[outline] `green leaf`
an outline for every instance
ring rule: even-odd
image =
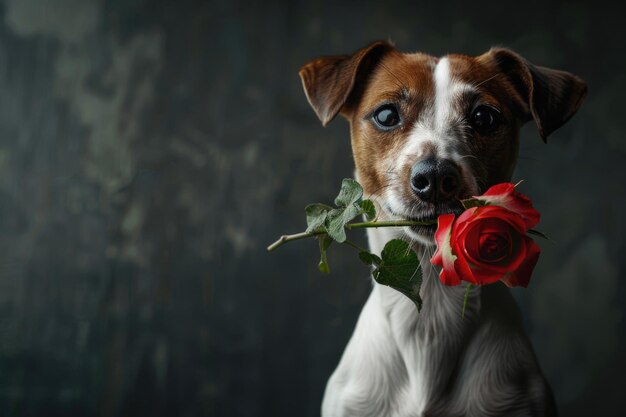
[[[319,270],[324,273],[328,274],[330,273],[330,269],[327,258],[327,251],[329,247],[332,242],[332,240],[326,233],[317,237],[319,243],[320,255],[320,261],[318,265]]]
[[[332,209],[332,207],[322,204],[318,203],[306,206],[305,210],[306,214],[307,226],[306,232],[320,231],[324,230],[324,226],[326,219],[328,211]]]
[[[468,198],[470,199],[461,200],[461,202],[463,206],[466,210],[475,207],[481,207],[487,205],[487,202],[483,200],[473,199],[475,198]]]
[[[339,207],[344,207],[349,206],[356,203],[360,201],[363,195],[363,190],[360,184],[353,179],[347,178],[343,179],[341,189],[338,195],[335,199],[335,205]]]
[[[385,246],[381,254],[381,261],[378,266],[373,272],[374,279],[380,284],[389,286],[401,292],[413,301],[420,312],[422,305],[422,301],[419,293],[422,281],[422,273],[417,255],[404,240],[395,239],[388,242]]]
[[[367,221],[373,221],[376,217],[376,210],[374,204],[371,200],[367,199],[360,201],[360,204],[361,214],[364,214]]]
[[[550,239],[548,236],[541,232],[537,230],[533,229],[529,229],[527,232],[528,234],[540,237],[547,240],[551,240]]]
[[[348,205],[350,206],[330,210],[327,214],[325,226],[328,233],[332,239],[342,244],[346,240],[345,225],[360,214],[360,209],[354,204]]]
[[[361,261],[368,265],[376,265],[376,266],[380,265],[382,261],[381,258],[374,254],[369,252],[364,251],[360,251],[362,252],[359,252],[359,257]]]

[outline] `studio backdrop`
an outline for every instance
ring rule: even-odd
[[[304,206],[311,202],[332,202],[343,178],[354,176],[347,122],[339,118],[324,129],[307,103],[298,75],[299,66],[320,55],[350,53],[376,39],[392,40],[400,51],[423,51],[438,57],[451,52],[478,55],[497,45],[511,48],[534,63],[575,73],[587,81],[590,93],[578,114],[544,144],[532,122],[522,130],[520,157],[514,176],[542,213],[541,230],[549,235],[529,288],[513,290],[541,364],[553,388],[562,416],[623,416],[626,337],[625,322],[626,146],[623,115],[626,80],[623,13],[599,2],[557,2],[295,1],[0,0],[0,416],[318,416],[325,383],[337,364],[372,285],[369,272],[347,248],[332,252],[330,276],[317,271],[317,243],[300,241],[269,254],[265,247],[281,234],[297,232],[305,228]],[[366,245],[364,233],[356,233],[356,241]]]

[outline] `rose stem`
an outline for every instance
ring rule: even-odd
[[[327,233],[322,231],[316,232],[303,232],[295,234],[289,235],[283,235],[276,241],[267,247],[267,251],[272,251],[276,249],[286,243],[290,241],[302,239],[312,237]]]
[[[462,319],[464,319],[465,311],[466,311],[467,303],[471,287],[472,287],[472,283],[468,283],[465,293],[464,298],[462,310]]]
[[[353,229],[366,228],[393,227],[414,226],[422,226],[436,224],[433,222],[424,222],[405,220],[398,221],[365,222],[345,224],[345,228],[349,230]],[[313,237],[327,232],[315,231],[313,232],[303,232],[295,234],[281,236],[278,240],[267,247],[267,251],[272,251],[290,241]]]

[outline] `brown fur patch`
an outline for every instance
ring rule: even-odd
[[[350,120],[353,152],[356,168],[367,195],[377,195],[389,185],[387,177],[391,167],[385,166],[387,161],[400,151],[408,134],[423,108],[432,101],[434,93],[432,71],[438,59],[424,54],[403,54],[395,51],[384,56],[368,79],[359,102],[342,114]],[[387,102],[396,103],[402,119],[402,125],[392,131],[384,132],[377,129],[371,121],[371,115],[378,107]]]
[[[526,118],[524,111],[520,106],[519,96],[512,88],[498,68],[493,65],[491,60],[482,55],[478,57],[471,57],[463,55],[449,55],[449,59],[452,76],[457,78],[467,84],[474,86],[477,91],[471,103],[464,110],[468,116],[477,105],[491,105],[501,112],[501,123],[497,130],[486,136],[475,133],[468,141],[468,147],[473,157],[473,170],[483,188],[498,183],[508,181],[512,174],[516,163],[519,145],[519,129],[521,124]]]

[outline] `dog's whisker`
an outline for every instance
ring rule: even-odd
[[[501,75],[501,73],[496,73],[496,74],[486,79],[479,83],[474,85],[474,88],[477,88],[486,83]]]
[[[381,61],[380,66],[395,80],[395,84],[397,88],[398,86],[400,90],[404,90],[405,89],[405,85],[403,81],[392,71],[383,63]]]

